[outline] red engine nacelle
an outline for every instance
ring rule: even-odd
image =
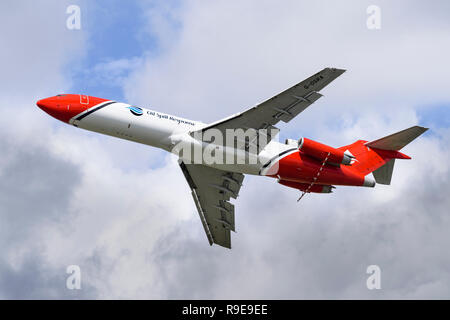
[[[308,192],[319,193],[331,193],[332,191],[333,186],[327,185],[312,185],[310,188],[310,184],[296,182],[292,181],[282,180],[278,180],[278,184],[279,183],[288,187],[298,189],[304,192],[308,189]]]
[[[308,155],[322,161],[327,158],[327,162],[335,163],[339,164],[350,165],[351,161],[354,157],[348,154],[343,151],[321,143],[312,140],[307,138],[300,138],[298,145],[299,150]]]

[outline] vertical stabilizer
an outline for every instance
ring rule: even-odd
[[[429,129],[418,126],[414,126],[409,128],[387,136],[370,142],[359,140],[350,145],[339,148],[347,151],[356,157],[351,166],[352,169],[365,176],[373,172],[376,183],[389,185],[391,181],[395,159],[410,159],[410,157],[398,151]]]
[[[387,162],[382,166],[374,171],[373,172],[374,177],[377,184],[378,183],[379,184],[390,185],[391,180],[395,161],[395,159],[392,159]]]

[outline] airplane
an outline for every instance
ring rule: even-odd
[[[207,124],[128,104],[86,95],[72,94],[60,94],[37,101],[37,106],[51,116],[73,126],[159,148],[178,155],[180,167],[187,181],[210,246],[214,244],[231,249],[231,231],[235,231],[235,209],[229,198],[237,199],[245,174],[265,176],[277,179],[279,184],[301,191],[302,196],[309,193],[331,193],[334,186],[355,186],[374,187],[376,183],[390,185],[395,159],[412,159],[399,151],[429,128],[415,126],[373,141],[358,140],[351,144],[335,148],[304,137],[297,140],[287,138],[284,143],[277,141],[279,129],[275,127],[280,121],[289,122],[323,95],[318,92],[346,71],[342,69],[326,68],[275,96],[249,109],[221,120]],[[218,136],[231,137],[226,143]]]

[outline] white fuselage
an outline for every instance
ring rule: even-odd
[[[70,123],[80,128],[136,142],[163,149],[170,152],[174,152],[174,146],[181,143],[185,143],[206,147],[205,143],[193,138],[189,133],[204,128],[207,124],[143,108],[139,108],[142,114],[138,115],[130,111],[131,105],[123,103],[116,102],[110,104],[91,113],[80,121],[76,120],[79,115],[71,119]],[[272,140],[258,155],[256,163],[251,164],[247,162],[243,164],[233,163],[229,164],[225,163],[212,163],[204,162],[203,164],[220,169],[230,171],[256,175],[261,174],[262,165],[266,163],[275,157],[280,153],[291,148],[291,146]],[[224,151],[224,155],[232,153],[242,158],[246,157],[246,152],[240,149],[228,148],[217,144],[216,151]]]

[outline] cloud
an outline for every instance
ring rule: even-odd
[[[10,17],[33,16],[39,23],[4,17],[5,39],[12,43],[0,56],[6,76],[0,102],[4,116],[0,120],[0,146],[6,155],[0,158],[0,217],[1,221],[0,298],[219,298],[223,299],[292,298],[441,298],[449,296],[449,258],[445,255],[450,223],[447,212],[449,202],[444,191],[449,188],[449,128],[432,121],[431,132],[404,149],[414,160],[397,161],[391,186],[377,186],[373,189],[342,187],[327,195],[310,194],[297,204],[298,192],[261,177],[247,176],[239,198],[235,201],[237,233],[232,235],[232,251],[208,244],[190,194],[189,188],[174,158],[149,147],[98,135],[57,123],[34,106],[37,95],[48,95],[70,87],[69,67],[87,55],[90,29],[77,34],[65,31],[65,5],[45,2],[39,7],[14,2]],[[445,15],[446,1],[427,7],[418,2],[381,2],[383,28],[378,32],[365,29],[367,2],[349,2],[344,6],[329,2],[313,3],[285,2],[283,6],[266,1],[240,3],[225,1],[202,3],[188,1],[180,3],[142,5],[143,14],[151,18],[148,25],[141,28],[160,44],[156,53],[143,51],[142,56],[109,60],[95,67],[101,79],[119,79],[129,103],[147,105],[161,111],[208,122],[248,108],[328,65],[348,68],[348,72],[326,89],[324,98],[282,129],[292,138],[304,134],[334,145],[344,145],[358,138],[375,139],[419,122],[429,106],[450,101],[446,88],[448,21]],[[82,291],[72,291],[65,289],[65,268],[73,263],[82,267]],[[378,264],[382,271],[382,291],[369,291],[365,286],[367,265]]]
[[[98,77],[96,77],[90,81],[97,82],[107,81],[119,86],[122,86],[126,75],[129,70],[138,68],[140,64],[140,59],[136,58],[127,59],[123,58],[116,60],[110,60],[112,61],[98,63],[94,68],[94,74]]]
[[[328,1],[306,4],[288,0],[283,6],[275,5],[269,1],[262,1],[230,4],[227,0],[210,3],[188,2],[174,14],[182,28],[172,28],[178,31],[166,52],[148,60],[146,68],[139,68],[131,79],[126,92],[128,100],[143,104],[148,102],[166,109],[206,117],[205,121],[213,121],[219,116],[225,116],[264,100],[326,66],[334,66],[348,69],[348,73],[325,90],[332,97],[322,106],[334,114],[349,110],[354,113],[363,114],[367,107],[389,110],[393,104],[418,104],[447,97],[445,91],[446,57],[450,47],[443,43],[439,50],[433,50],[437,43],[448,36],[448,21],[436,17],[429,9],[423,15],[423,6],[418,2],[405,2],[401,5],[392,5],[387,2],[380,2],[383,18],[381,31],[371,31],[366,28],[366,3],[359,1],[348,2],[346,6]],[[165,28],[166,21],[155,20],[149,24],[149,32]],[[447,5],[444,1],[434,8],[437,12]],[[164,15],[165,9],[152,5],[151,12],[160,9]],[[427,83],[427,90],[423,90],[424,79]],[[160,41],[168,41],[163,33]]]
[[[137,103],[150,103],[167,112],[187,115],[208,122],[232,114],[265,99],[328,65],[347,68],[348,72],[325,90],[325,97],[285,128],[288,134],[307,134],[335,145],[351,143],[357,138],[375,139],[419,122],[417,112],[433,102],[449,100],[445,85],[446,53],[450,48],[444,44],[439,51],[431,49],[448,36],[448,21],[439,12],[448,5],[442,1],[430,10],[416,1],[392,5],[386,2],[379,3],[382,13],[382,28],[379,33],[367,30],[365,24],[367,3],[351,2],[344,6],[328,2],[318,4],[291,2],[276,6],[269,2],[231,3],[220,1],[211,3],[186,2],[174,14],[182,28],[172,28],[175,40],[167,44],[164,33],[160,35],[166,50],[165,54],[146,58],[146,67],[137,69],[125,87],[128,100]],[[181,298],[266,298],[435,297],[449,292],[446,286],[431,283],[444,283],[448,276],[440,256],[445,235],[421,230],[420,222],[434,229],[437,220],[445,217],[445,199],[440,198],[430,202],[434,189],[448,184],[448,169],[445,149],[448,142],[442,132],[422,145],[418,141],[404,149],[415,156],[411,163],[397,162],[393,186],[368,190],[342,187],[324,203],[315,194],[298,206],[292,191],[248,176],[237,205],[238,234],[234,236],[232,253],[212,252],[207,257],[191,237],[178,244],[173,243],[178,230],[161,241],[162,254],[157,254],[157,262],[168,297]],[[365,288],[365,267],[376,262],[387,270],[386,282],[395,282],[385,292],[373,293]],[[413,261],[413,272],[406,271],[410,258],[421,241],[431,236],[437,238],[435,248],[423,248],[436,265],[427,267],[418,259]],[[149,23],[149,32],[159,29],[158,20]],[[430,277],[430,268],[440,268],[439,276]],[[153,6],[150,10],[154,16],[156,11],[167,9]],[[414,246],[402,247],[414,237]],[[426,217],[428,211],[434,211],[436,216]],[[260,194],[271,194],[267,199],[261,199]],[[394,281],[403,272],[402,282]],[[430,279],[419,280],[424,275]]]
[[[6,298],[51,298],[65,297],[64,293],[69,294],[64,286],[65,270],[63,266],[60,270],[54,265],[49,265],[45,256],[48,251],[43,242],[46,230],[54,226],[63,225],[70,213],[67,209],[74,187],[79,183],[80,173],[76,166],[60,159],[43,148],[29,145],[22,149],[2,139],[0,147],[7,155],[0,166],[0,198],[1,240],[2,258],[0,262],[0,279],[1,297]],[[64,281],[58,283],[58,278]]]
[[[423,139],[414,145],[414,160],[408,163],[397,162],[392,186],[378,186],[374,189],[339,188],[331,195],[309,195],[299,203],[295,201],[298,194],[268,181],[262,182],[256,177],[248,177],[237,203],[238,212],[237,219],[238,233],[234,235],[232,252],[212,249],[206,252],[202,246],[203,238],[180,237],[180,229],[162,239],[156,254],[160,277],[166,288],[166,296],[174,298],[264,299],[347,298],[441,298],[448,295],[448,257],[443,254],[448,237],[446,232],[449,222],[447,209],[449,202],[445,194],[438,189],[449,187],[449,169],[430,163],[428,154],[435,154],[437,163],[449,157],[447,150],[443,153],[436,149],[448,144],[431,139]],[[378,264],[382,271],[382,290],[378,292],[370,291],[365,287],[366,267],[372,264]]]
[[[0,58],[2,69],[2,98],[11,97],[16,100],[21,100],[23,96],[56,94],[60,90],[67,87],[70,81],[62,72],[64,67],[83,52],[83,32],[71,31],[66,28],[66,7],[74,2],[60,1],[56,4],[52,1],[27,2],[6,0],[0,4],[2,18],[0,22],[2,47]]]

